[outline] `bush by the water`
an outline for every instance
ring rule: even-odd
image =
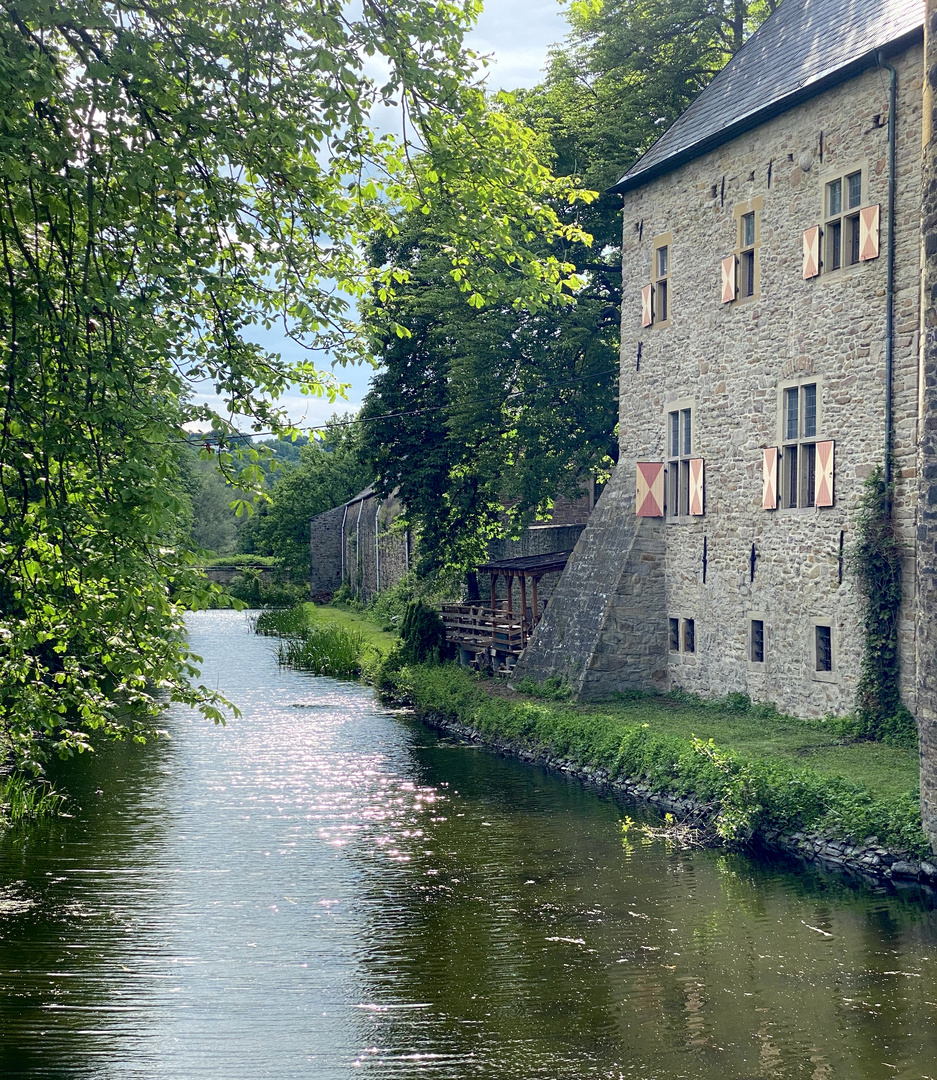
[[[654,731],[647,723],[630,723],[619,716],[584,712],[558,701],[511,700],[487,694],[475,676],[453,664],[436,665],[385,666],[378,685],[386,695],[410,702],[419,712],[459,722],[489,737],[506,738],[585,765],[605,769],[610,777],[644,783],[654,792],[693,797],[711,805],[716,829],[726,843],[743,843],[773,828],[789,833],[800,829],[859,842],[874,834],[884,846],[922,856],[930,851],[921,827],[918,792],[910,791],[887,798],[840,777],[824,775],[777,758],[753,758],[718,747],[711,741]]]
[[[360,632],[327,624],[308,628],[301,636],[280,638],[277,653],[279,664],[316,674],[343,677],[354,677],[361,673],[365,643],[364,637]]]
[[[415,600],[408,604],[400,627],[401,647],[401,659],[407,664],[439,663],[445,647],[445,629],[439,613],[421,600]]]

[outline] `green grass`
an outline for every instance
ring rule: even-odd
[[[366,644],[371,646],[382,655],[388,654],[398,640],[396,635],[383,629],[381,625],[371,620],[366,613],[357,613],[341,608],[307,602],[302,605],[311,624],[330,624],[360,633],[363,637]]]
[[[648,723],[653,731],[685,738],[696,736],[749,757],[772,757],[824,775],[838,776],[866,787],[875,794],[890,797],[916,789],[919,782],[918,750],[869,742],[845,742],[841,725],[835,721],[802,720],[755,708],[744,712],[721,710],[718,705],[694,705],[660,696],[628,702],[572,707],[584,715],[604,716],[630,725]]]
[[[0,826],[7,824],[14,825],[24,821],[61,814],[66,798],[54,789],[46,781],[38,780],[16,773],[0,778]]]
[[[694,797],[714,806],[718,831],[729,842],[742,842],[774,828],[789,832],[801,829],[860,842],[873,835],[890,848],[924,855],[929,849],[920,826],[916,751],[876,743],[848,741],[848,721],[798,720],[734,695],[714,704],[688,698],[634,695],[625,700],[579,706],[563,699],[562,686],[534,695],[509,692],[501,683],[488,683],[453,665],[415,665],[394,671],[385,666],[378,679],[379,688],[388,696],[407,699],[418,711],[459,721],[491,737],[507,738],[608,772],[610,776],[641,781],[657,792]]]
[[[277,654],[280,664],[319,675],[352,677],[371,672],[388,655],[396,641],[395,636],[380,629],[364,615],[341,609],[304,602],[293,607],[266,610],[255,618],[254,626],[257,633],[278,638]]]

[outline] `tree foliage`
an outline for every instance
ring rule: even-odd
[[[543,84],[502,98],[502,110],[537,133],[536,150],[557,175],[595,192],[593,199],[571,204],[554,195],[553,208],[570,230],[543,243],[553,258],[574,266],[579,286],[571,303],[535,309],[511,289],[512,267],[506,262],[488,264],[507,281],[499,297],[468,312],[459,302],[460,283],[450,267],[444,225],[432,215],[407,215],[392,241],[375,244],[375,262],[408,268],[407,280],[390,299],[379,293],[368,312],[381,369],[365,405],[365,447],[384,493],[397,487],[421,536],[421,566],[424,571],[446,566],[467,569],[484,557],[489,539],[505,531],[512,532],[547,508],[557,494],[574,494],[590,473],[600,472],[614,457],[620,289],[620,199],[606,190],[680,113],[775,5],[774,0],[609,0],[570,6],[571,38],[553,51]]]
[[[534,136],[503,111],[493,115],[469,77],[473,63],[460,40],[480,8],[476,0],[367,0],[354,8],[338,0],[43,0],[10,0],[0,7],[0,383],[0,739],[26,763],[36,764],[44,746],[68,753],[88,747],[91,731],[144,737],[165,698],[190,702],[219,719],[217,696],[190,682],[195,672],[182,629],[183,605],[198,600],[199,584],[184,552],[178,475],[184,423],[202,419],[224,432],[240,419],[258,430],[279,430],[286,423],[272,402],[289,382],[319,393],[335,391],[307,359],[293,364],[249,342],[251,324],[277,322],[309,348],[332,346],[351,358],[362,352],[346,299],[373,289],[390,298],[404,274],[389,264],[371,276],[361,260],[361,236],[393,226],[392,209],[438,206],[449,260],[469,297],[495,298],[501,286],[486,262],[497,257],[512,266],[512,284],[536,308],[569,285],[569,266],[531,241],[576,232],[558,220],[548,200],[566,191],[532,155]],[[376,103],[398,106],[427,167],[416,185],[407,164],[410,148],[369,131],[367,116]],[[191,387],[208,382],[224,403],[221,416],[189,397]],[[260,479],[258,461],[238,469],[244,484]],[[521,231],[504,228],[507,219],[526,223]]]
[[[557,494],[582,495],[583,482],[610,465],[616,412],[618,294],[614,275],[588,274],[574,304],[533,311],[509,298],[475,309],[465,306],[449,274],[444,246],[430,219],[408,218],[384,259],[408,267],[408,279],[392,301],[375,304],[369,312],[380,367],[361,412],[363,448],[384,495],[396,489],[419,532],[421,570],[471,569],[484,557],[489,539],[519,529],[539,512],[546,513]],[[406,336],[394,332],[397,325],[406,327]]]
[[[320,435],[301,448],[297,464],[277,471],[268,497],[245,527],[240,546],[258,554],[278,556],[296,579],[309,580],[309,518],[342,504],[363,489],[371,479],[370,470],[361,455],[359,427],[345,419],[335,417]]]

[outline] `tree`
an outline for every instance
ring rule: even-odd
[[[0,363],[3,399],[0,446],[0,740],[27,765],[51,746],[63,754],[87,748],[92,731],[143,738],[167,699],[189,702],[219,720],[219,697],[197,684],[181,621],[185,604],[198,602],[201,587],[184,549],[179,474],[185,422],[202,419],[229,433],[241,417],[256,431],[285,428],[274,398],[290,382],[334,396],[335,384],[317,373],[310,359],[294,365],[246,340],[250,325],[278,320],[310,349],[333,347],[346,359],[363,353],[346,299],[374,288],[389,299],[404,274],[391,265],[372,275],[361,259],[361,235],[393,226],[392,207],[438,206],[450,261],[473,303],[497,297],[500,281],[484,267],[496,256],[511,261],[513,280],[534,306],[548,303],[570,283],[568,267],[529,241],[567,232],[545,200],[564,189],[532,155],[533,135],[504,113],[492,114],[470,79],[473,61],[460,41],[479,8],[477,0],[364,0],[357,15],[340,0],[211,0],[11,0],[0,8]],[[410,147],[369,132],[367,115],[376,102],[397,105],[427,166],[416,185],[407,164]],[[190,400],[189,387],[208,380],[226,403],[224,416]],[[257,460],[236,467],[225,449],[219,463],[248,484],[263,476]],[[382,86],[365,74],[366,63],[387,71]],[[524,221],[522,231],[505,229],[505,220]]]
[[[308,580],[309,571],[309,518],[342,504],[363,489],[371,479],[370,467],[362,460],[359,429],[350,417],[334,417],[319,437],[301,447],[297,464],[277,472],[268,498],[245,528],[246,535],[243,539],[254,553],[278,556],[297,579]]]
[[[581,495],[583,482],[610,465],[616,416],[618,290],[609,274],[590,272],[573,304],[534,311],[509,297],[474,310],[466,308],[451,277],[446,252],[431,217],[413,215],[402,222],[399,235],[376,258],[407,267],[409,277],[393,300],[374,304],[367,310],[381,367],[361,410],[363,449],[384,496],[396,488],[420,537],[420,570],[428,573],[444,568],[471,570],[485,555],[490,538],[514,532],[548,508],[556,494]],[[394,333],[398,324],[407,327],[405,337]]]
[[[550,238],[552,256],[573,266],[580,285],[572,302],[549,309],[530,309],[522,298],[505,294],[470,317],[460,308],[446,258],[446,244],[433,218],[410,216],[403,221],[392,251],[380,242],[375,261],[408,266],[408,281],[389,302],[379,298],[368,311],[383,368],[365,404],[365,446],[384,492],[396,486],[421,533],[424,571],[447,565],[467,569],[484,557],[488,541],[506,528],[514,532],[560,493],[572,493],[587,474],[601,469],[616,452],[613,438],[620,293],[620,199],[606,191],[675,119],[775,6],[775,0],[606,0],[601,4],[582,3],[570,5],[571,38],[553,51],[544,83],[502,98],[502,109],[537,133],[536,151],[555,173],[596,192],[593,202],[552,203],[558,216],[581,233]],[[395,328],[404,324],[411,336],[397,337]],[[511,505],[506,523],[503,500]]]

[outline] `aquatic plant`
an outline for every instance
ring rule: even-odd
[[[62,811],[66,798],[60,793],[54,790],[48,782],[25,776],[19,773],[14,773],[0,779],[0,826],[7,824],[16,824],[22,821],[57,815]]]

